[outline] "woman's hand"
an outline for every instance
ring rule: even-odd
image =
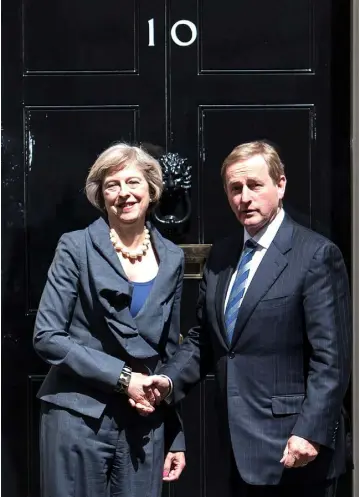
[[[164,464],[163,477],[163,481],[167,481],[169,482],[178,480],[182,472],[186,465],[185,454],[184,452],[169,452],[166,457]]]
[[[150,389],[144,390],[143,386],[146,376],[140,373],[132,372],[131,377],[130,383],[127,390],[127,394],[130,398],[130,402],[132,406],[141,405],[141,414],[146,415],[151,413],[155,410],[154,406],[157,400]]]
[[[170,389],[170,384],[168,378],[159,375],[147,376],[137,373],[131,373],[133,374],[139,375],[139,378],[135,378],[134,386],[136,385],[137,391],[142,391],[140,396],[128,394],[130,398],[129,402],[132,407],[136,408],[139,414],[145,416],[154,411],[149,411],[149,406],[159,405],[162,400],[166,397]],[[147,402],[142,402],[141,396],[143,391],[143,393]],[[132,382],[132,375],[131,380]]]

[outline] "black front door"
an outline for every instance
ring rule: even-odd
[[[338,22],[348,21],[348,2],[258,0],[254,2],[167,0],[152,2],[105,0],[101,3],[82,0],[37,0],[4,0],[3,5],[3,263],[3,492],[10,497],[38,496],[38,403],[36,393],[47,369],[33,352],[31,340],[35,313],[58,238],[64,232],[84,227],[98,215],[84,197],[83,188],[87,171],[100,152],[115,141],[147,143],[166,152],[178,152],[192,167],[191,194],[192,214],[179,240],[182,244],[208,244],[238,227],[227,206],[219,175],[221,162],[234,146],[241,142],[264,138],[277,145],[285,164],[288,181],[285,208],[295,219],[332,238],[342,249],[349,265],[350,221],[349,169],[346,141],[348,136],[347,99],[345,92],[346,65],[332,47],[345,48],[345,41],[339,41]],[[180,482],[164,492],[185,497],[214,497],[224,492],[225,484],[218,451],[219,442],[213,403],[213,377],[209,376],[187,399],[184,406],[188,450],[186,470]],[[188,273],[184,286],[182,334],[195,322],[195,303],[199,281]]]

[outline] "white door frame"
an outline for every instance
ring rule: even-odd
[[[352,111],[351,122],[351,160],[352,182],[352,284],[353,320],[353,389],[352,393],[353,405],[353,413],[352,422],[354,449],[353,497],[359,495],[359,0],[352,0],[352,9],[351,13],[352,23],[351,52],[351,89],[352,103],[351,107]]]

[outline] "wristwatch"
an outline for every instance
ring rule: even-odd
[[[117,393],[127,393],[127,390],[130,383],[132,371],[131,367],[125,364],[121,372],[116,385],[115,384],[114,391]]]

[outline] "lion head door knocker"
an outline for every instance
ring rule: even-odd
[[[158,160],[162,168],[163,176],[164,189],[160,204],[155,209],[153,213],[153,218],[159,229],[165,233],[170,238],[175,239],[180,238],[183,233],[186,224],[190,218],[191,214],[191,203],[190,199],[191,177],[192,166],[188,164],[187,158],[182,158],[178,153],[168,153],[161,156]]]

